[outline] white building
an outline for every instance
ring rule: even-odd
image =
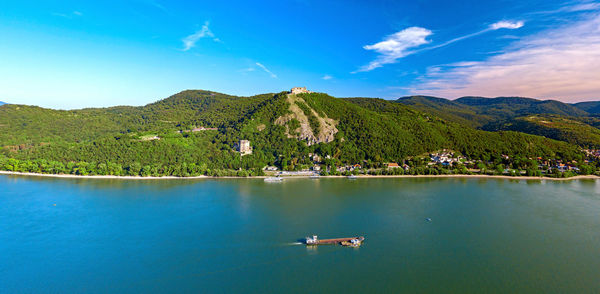
[[[250,141],[248,140],[240,140],[239,145],[239,151],[243,157],[243,155],[253,154],[252,153],[252,148],[250,145]]]
[[[429,165],[433,165],[439,163],[443,164],[444,165],[451,165],[454,163],[458,163],[464,157],[460,156],[455,156],[454,152],[448,152],[444,150],[444,152],[438,153],[430,154],[430,160],[432,161],[427,164]]]

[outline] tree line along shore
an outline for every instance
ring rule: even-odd
[[[122,176],[100,175],[84,175],[56,174],[24,173],[19,172],[0,171],[0,175],[13,176],[40,177],[79,179],[111,179],[134,180],[183,180],[206,179],[263,179],[270,176],[251,176],[245,177],[229,176],[217,177],[203,176],[185,177],[163,176],[150,176],[146,177],[138,176]],[[536,176],[522,176],[516,177],[512,176],[488,175],[467,175],[455,174],[453,175],[358,175],[357,178],[371,179],[380,178],[466,178],[489,179],[529,180],[544,180],[559,181],[580,180],[584,179],[593,180],[600,179],[600,176],[592,175],[581,175],[565,178],[538,177]],[[320,176],[320,178],[346,179],[348,176]],[[311,176],[289,176],[283,178],[290,179],[306,179]]]

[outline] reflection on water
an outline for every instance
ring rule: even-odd
[[[34,183],[59,185],[82,186],[88,186],[93,188],[114,189],[119,189],[137,187],[141,187],[150,185],[157,189],[167,189],[184,185],[192,185],[198,182],[208,180],[206,179],[134,179],[130,180],[109,178],[105,179],[83,178],[62,178],[56,177],[34,176],[8,175],[2,175],[7,183],[17,183],[24,180]]]
[[[554,292],[569,293],[595,292],[600,286],[597,276],[600,260],[597,250],[600,246],[600,189],[595,180],[557,182],[538,180],[464,178],[384,178],[348,180],[344,179],[292,179],[276,184],[265,183],[260,179],[137,180],[102,179],[68,179],[14,176],[0,176],[0,281],[5,293],[38,292],[88,292],[109,293],[132,292],[283,292],[335,292],[352,290],[357,292],[500,293]],[[305,246],[299,239],[314,234],[327,238],[365,235],[366,241],[359,249],[334,246]]]

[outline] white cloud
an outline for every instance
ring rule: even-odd
[[[503,29],[517,29],[523,27],[524,23],[523,21],[519,21],[513,22],[515,21],[500,21],[490,25],[490,29],[494,30]]]
[[[184,45],[183,51],[187,51],[194,47],[199,40],[203,38],[210,38],[214,41],[217,42],[221,42],[220,39],[216,38],[212,32],[209,28],[209,22],[207,21],[202,27],[201,29],[197,31],[193,34],[186,37],[182,39],[182,41]]]
[[[324,80],[331,80],[333,77],[330,75],[325,75],[321,78]]]
[[[254,63],[267,73],[273,78],[277,78],[277,75],[276,75],[268,69],[262,64],[258,62]]]
[[[431,30],[419,27],[410,27],[408,28],[385,37],[383,41],[370,45],[366,45],[362,48],[366,50],[371,50],[376,52],[380,55],[375,60],[357,70],[357,72],[368,71],[378,68],[386,64],[395,63],[397,60],[410,54],[409,49],[417,47],[430,42],[426,38],[432,34]]]
[[[477,62],[460,63],[453,65],[442,66],[442,70],[428,73],[410,90],[414,93],[454,98],[467,95],[492,96],[523,96],[539,98],[553,98],[565,101],[574,101],[584,99],[600,99],[600,84],[597,79],[600,75],[600,14],[595,14],[570,24],[544,31],[516,42],[500,54],[493,56],[486,60]]]
[[[487,32],[502,29],[517,29],[524,26],[524,21],[499,21],[480,31],[455,38],[437,45],[432,46],[419,49],[408,50],[432,42],[426,38],[432,34],[431,30],[419,27],[411,27],[386,37],[384,41],[371,45],[367,45],[362,48],[375,51],[380,54],[375,60],[356,71],[359,72],[369,71],[381,67],[386,64],[396,63],[399,59],[415,53],[426,51],[446,46],[462,40],[480,35]]]

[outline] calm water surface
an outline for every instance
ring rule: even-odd
[[[484,179],[293,179],[280,183],[265,183],[259,179],[199,180],[137,180],[56,179],[0,175],[0,292],[5,293],[186,293],[253,293],[309,292],[433,293],[600,293],[600,183],[590,180],[564,182]],[[312,248],[297,244],[297,240],[309,234],[317,234],[322,238],[364,235],[367,241],[360,249],[331,246]]]

